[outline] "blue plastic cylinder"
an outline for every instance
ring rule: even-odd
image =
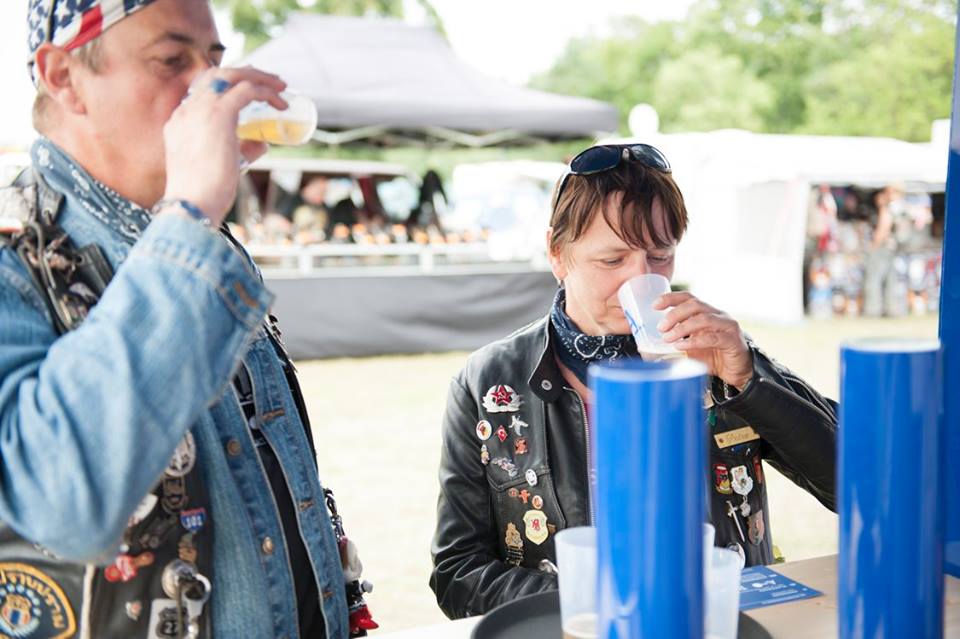
[[[701,639],[703,635],[703,569],[702,524],[705,520],[706,437],[703,402],[707,369],[699,362],[684,359],[672,364],[632,360],[590,366],[589,383],[594,394],[593,433],[597,474],[596,517],[598,540],[598,636],[604,639]]]
[[[960,29],[955,36],[955,53],[950,143],[946,187],[946,207],[942,265],[939,334],[944,351],[944,388],[957,388],[960,383],[960,319],[960,53]],[[945,538],[945,552],[946,572],[960,578],[960,393],[953,392],[945,396],[946,449],[947,453],[945,475],[947,514]],[[960,5],[956,12],[960,18]]]
[[[862,340],[841,348],[841,394],[838,477],[838,499],[840,519],[838,582],[839,627],[841,639],[926,639],[943,637],[943,538],[944,532],[942,355],[939,342],[912,340]]]

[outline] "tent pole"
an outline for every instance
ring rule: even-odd
[[[960,578],[960,395],[957,391],[960,386],[960,55],[960,29],[958,29],[955,45],[953,92],[948,167],[945,196],[946,200],[943,246],[939,335],[944,348],[944,374],[945,422],[947,429],[947,439],[944,480],[946,484],[946,572]]]

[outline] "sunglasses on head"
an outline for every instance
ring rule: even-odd
[[[661,151],[651,145],[640,143],[635,144],[617,144],[593,146],[579,153],[571,162],[558,187],[555,204],[559,201],[570,175],[586,176],[593,175],[614,169],[625,161],[633,161],[664,173],[671,173],[672,169],[669,162]]]

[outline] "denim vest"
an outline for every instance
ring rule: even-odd
[[[255,392],[258,425],[279,459],[297,512],[299,528],[320,590],[328,638],[347,637],[342,567],[311,451],[280,356],[263,322],[271,298],[249,258],[234,251],[223,238],[190,220],[168,216],[155,219],[134,245],[70,202],[68,193],[57,220],[76,246],[98,244],[116,272],[110,285],[79,329],[58,337],[39,291],[13,252],[0,246],[0,450],[5,464],[0,490],[0,519],[9,526],[8,548],[20,548],[22,557],[43,551],[44,572],[29,564],[4,561],[12,555],[0,551],[0,585],[22,586],[38,597],[6,597],[0,619],[23,629],[31,614],[45,621],[22,637],[66,637],[72,620],[80,637],[103,635],[95,597],[81,597],[82,604],[72,606],[53,566],[117,565],[114,558],[129,542],[128,524],[170,465],[173,452],[189,438],[211,517],[202,523],[215,539],[210,563],[213,579],[208,607],[213,637],[299,637],[294,586],[276,505],[230,379],[242,359],[249,371]],[[128,618],[148,618],[145,637],[163,637],[171,619],[158,619],[154,601],[131,600],[123,608]],[[179,523],[187,531],[200,522],[187,518]],[[87,579],[105,572],[84,568]]]

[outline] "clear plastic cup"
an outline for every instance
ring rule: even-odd
[[[704,632],[706,639],[736,639],[738,629],[741,570],[740,556],[737,552],[723,548],[711,548],[710,567],[706,581],[705,612],[705,625]]]
[[[660,296],[671,291],[668,278],[658,274],[644,274],[628,279],[618,290],[618,298],[638,347],[638,351],[645,360],[669,359],[675,357],[682,357],[684,354],[664,341],[656,325],[666,316],[666,310],[654,310],[652,304]]]
[[[294,91],[286,90],[279,95],[288,102],[288,108],[284,110],[277,109],[265,102],[253,102],[240,111],[237,133],[239,139],[264,142],[276,145],[301,145],[311,140],[317,125],[317,113],[316,106],[310,98]]]
[[[703,523],[703,571],[705,583],[709,575],[712,558],[712,551],[715,541],[715,527],[709,523]]]
[[[597,618],[596,599],[597,577],[597,539],[596,528],[583,526],[565,529],[558,532],[555,538],[563,635],[564,639],[593,639],[597,637]]]

